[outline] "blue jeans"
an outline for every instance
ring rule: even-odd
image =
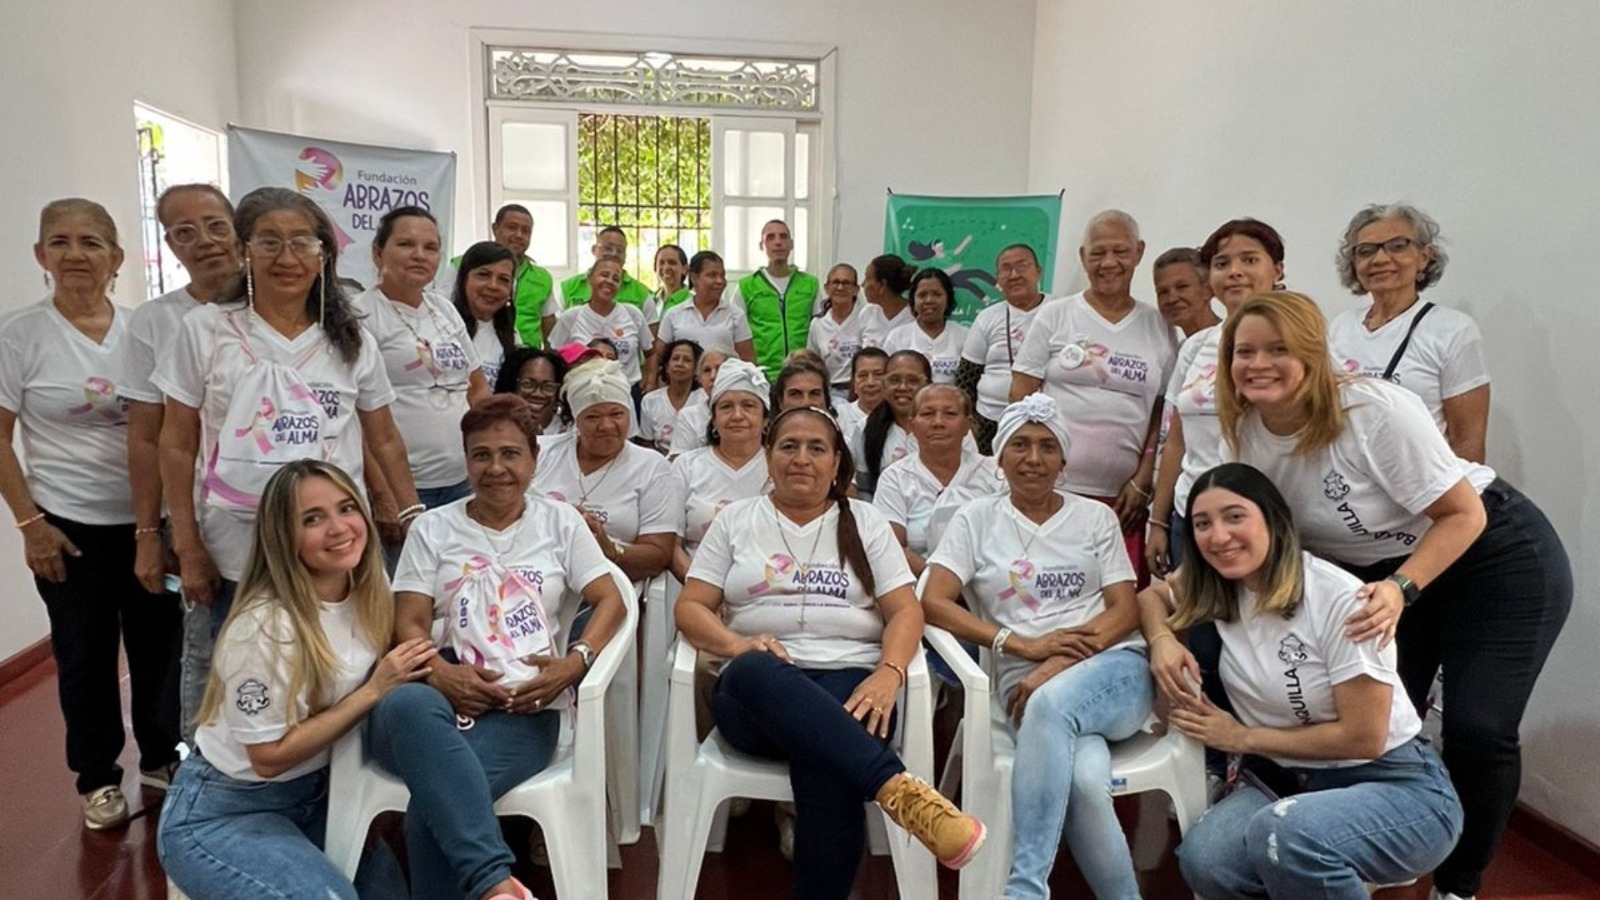
[[[1017,732],[1012,784],[1013,859],[1005,896],[1017,900],[1050,897],[1048,881],[1061,839],[1065,839],[1081,872],[1098,900],[1140,897],[1131,855],[1112,804],[1110,755],[1107,742],[1130,738],[1148,718],[1153,704],[1153,685],[1145,653],[1125,647],[1100,653],[1054,676],[1030,696]]]
[[[873,800],[881,787],[905,768],[887,742],[872,735],[844,710],[844,702],[870,673],[867,669],[803,670],[764,652],[747,652],[727,663],[715,685],[711,704],[714,721],[725,739],[736,749],[756,756],[787,761],[796,810],[793,897],[808,900],[843,900],[851,894],[865,839],[865,802]]]
[[[214,642],[232,607],[239,582],[223,578],[213,593],[213,602],[209,608],[211,616],[210,636]],[[208,652],[205,662],[205,667],[199,677],[203,685],[208,677],[210,666],[210,655]]]
[[[548,710],[531,716],[493,712],[477,717],[471,729],[459,730],[453,709],[441,693],[423,683],[409,683],[393,689],[368,716],[367,742],[378,763],[404,781],[410,793],[405,829],[413,898],[428,900],[462,897],[475,900],[496,884],[510,877],[514,857],[503,841],[493,807],[493,801],[546,767],[557,745],[561,712]]]
[[[158,854],[165,872],[187,896],[214,900],[357,900],[355,889],[323,853],[328,781],[325,769],[286,782],[247,782],[228,777],[195,753],[181,765],[167,793],[158,824]]]
[[[182,640],[180,662],[180,722],[182,741],[194,748],[195,721],[200,709],[207,684],[214,645],[212,614],[210,608],[196,604],[184,610],[182,622]]]
[[[1447,857],[1462,829],[1462,808],[1440,758],[1428,745],[1415,739],[1364,765],[1331,769],[1286,769],[1303,791],[1276,801],[1253,786],[1237,791],[1216,805],[1191,829],[1176,851],[1187,884],[1204,898],[1281,898],[1287,900],[1366,900],[1366,883],[1393,884],[1426,874]]]

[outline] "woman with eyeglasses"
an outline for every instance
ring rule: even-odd
[[[541,436],[562,434],[566,429],[566,425],[558,414],[559,408],[558,395],[569,366],[561,354],[553,350],[540,348],[520,347],[509,354],[494,385],[494,394],[514,394],[525,401],[533,415]]]
[[[827,369],[835,408],[842,408],[847,402],[851,386],[851,365],[856,354],[861,348],[862,313],[858,305],[858,276],[854,267],[840,262],[829,271],[825,285],[826,300],[821,314],[812,319],[806,347],[822,358]]]
[[[1042,273],[1035,251],[1027,244],[1013,244],[1003,249],[996,258],[996,280],[1005,302],[987,306],[977,314],[967,334],[953,381],[968,394],[975,412],[975,435],[980,453],[987,455],[993,452],[992,443],[999,415],[1008,404],[1013,365],[1025,335],[1038,310],[1049,299],[1039,290]]]
[[[313,201],[289,189],[261,188],[247,194],[238,205],[234,227],[245,249],[245,269],[216,302],[189,313],[170,355],[160,364],[154,382],[167,399],[160,445],[162,479],[186,599],[212,607],[214,622],[224,620],[243,569],[262,489],[274,470],[295,459],[316,458],[335,464],[361,483],[366,447],[385,475],[370,482],[376,522],[389,544],[400,544],[410,521],[422,512],[403,441],[389,410],[395,396],[377,346],[336,279],[337,244],[332,222]],[[204,467],[196,493],[196,461]]]
[[[1448,261],[1437,222],[1421,210],[1403,203],[1367,205],[1348,224],[1338,255],[1340,282],[1354,294],[1372,296],[1366,309],[1346,310],[1329,323],[1329,345],[1346,371],[1390,380],[1420,396],[1457,457],[1484,463],[1491,390],[1481,334],[1473,318],[1459,310],[1421,301],[1420,294],[1440,281]]]
[[[949,383],[953,381],[964,343],[967,330],[964,325],[949,322],[957,306],[953,285],[949,276],[942,270],[935,268],[924,268],[913,277],[910,289],[912,295],[913,321],[890,332],[883,341],[883,348],[891,354],[902,349],[916,350],[929,360],[934,383]]]
[[[456,277],[451,300],[478,354],[486,383],[492,388],[508,354],[522,344],[517,330],[512,299],[515,259],[510,250],[492,241],[473,244],[456,262]]]

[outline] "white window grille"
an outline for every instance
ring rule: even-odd
[[[593,104],[619,104],[674,107],[718,107],[813,112],[818,109],[818,64],[816,60],[758,59],[676,54],[658,51],[631,53],[599,53],[490,46],[488,50],[489,100],[534,101]]]

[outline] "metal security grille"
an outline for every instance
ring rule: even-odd
[[[584,113],[579,115],[579,163],[578,180],[579,266],[586,269],[593,257],[589,253],[600,228],[616,224],[627,233],[629,245],[627,267],[629,274],[654,287],[653,259],[659,246],[677,244],[690,257],[699,249],[712,247],[711,119],[695,117]]]

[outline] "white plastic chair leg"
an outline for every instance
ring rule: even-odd
[[[640,806],[638,792],[638,657],[631,647],[624,657],[611,687],[605,709],[607,742],[605,750],[606,763],[607,803],[617,842],[621,844],[635,844],[640,838]]]
[[[673,646],[676,636],[673,608],[679,585],[675,578],[665,574],[653,580],[645,594],[646,602],[643,617],[643,668],[640,681],[639,736],[640,741],[639,790],[642,824],[653,825],[660,799],[665,766],[664,752],[667,718],[667,704]]]
[[[731,808],[731,801],[724,800],[716,804],[712,817],[706,844],[706,851],[720,853],[724,849]]]
[[[945,765],[938,783],[938,791],[947,798],[954,798],[962,783],[963,761],[962,746],[964,721],[957,724]]]

